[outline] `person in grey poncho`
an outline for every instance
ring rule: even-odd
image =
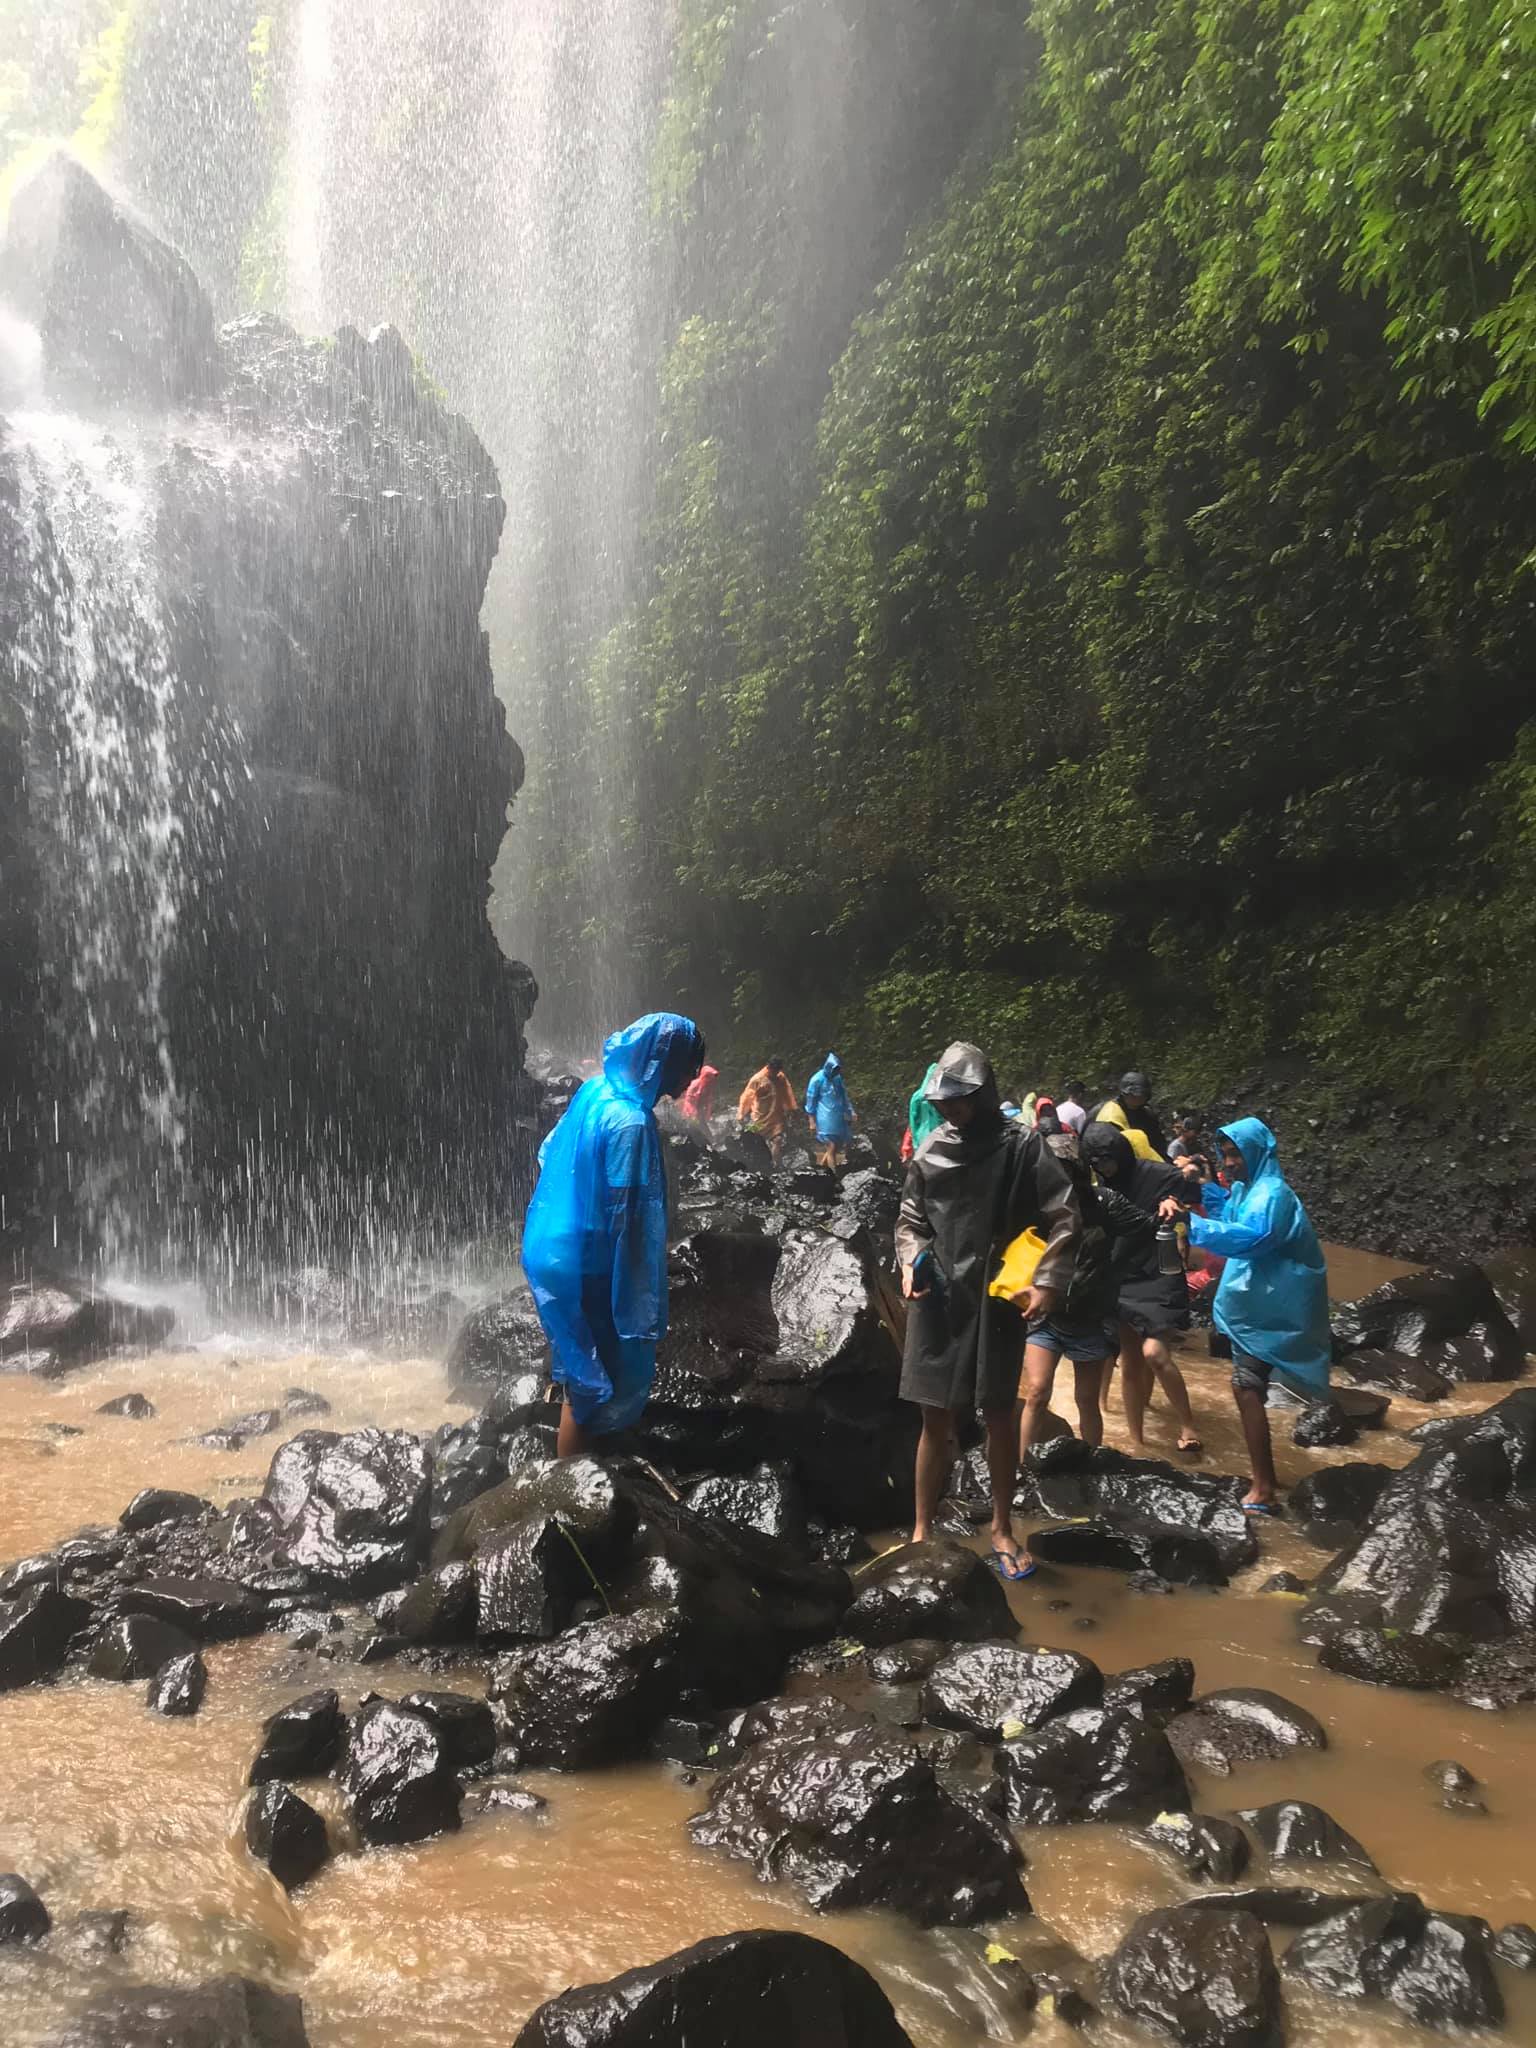
[[[962,1041],[947,1048],[924,1092],[947,1120],[920,1145],[909,1168],[895,1239],[905,1294],[910,1302],[900,1392],[922,1408],[923,1425],[916,1462],[914,1540],[926,1540],[953,1460],[954,1413],[979,1407],[985,1420],[993,1505],[993,1566],[1007,1580],[1029,1576],[1012,1530],[1012,1499],[1017,1473],[1019,1396],[1028,1319],[1048,1315],[1072,1279],[1083,1221],[1075,1185],[1063,1164],[1032,1131],[1004,1118],[992,1066],[977,1048]],[[1008,1244],[1031,1227],[1047,1241],[1031,1287],[1010,1302],[989,1296],[987,1290]]]

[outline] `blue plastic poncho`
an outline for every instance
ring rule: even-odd
[[[828,1055],[822,1067],[814,1073],[806,1087],[804,1098],[805,1112],[814,1120],[817,1138],[823,1142],[846,1142],[852,1135],[852,1109],[838,1056],[834,1053]]]
[[[1263,1122],[1248,1117],[1221,1130],[1243,1157],[1248,1178],[1231,1187],[1218,1218],[1191,1216],[1190,1241],[1196,1247],[1227,1259],[1213,1306],[1214,1321],[1236,1348],[1269,1365],[1301,1392],[1315,1398],[1327,1394],[1331,1349],[1325,1265],[1321,1247],[1301,1202],[1280,1173],[1273,1134]]]
[[[667,1321],[667,1197],[662,1149],[653,1111],[659,1096],[678,1092],[696,1073],[703,1054],[703,1038],[692,1021],[673,1013],[647,1015],[608,1038],[603,1050],[603,1076],[585,1082],[540,1151],[540,1176],[523,1226],[522,1261],[553,1356],[553,1370],[577,1423],[597,1435],[633,1426],[645,1407]]]

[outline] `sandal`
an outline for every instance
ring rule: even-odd
[[[1038,1568],[1036,1561],[1017,1552],[1002,1551],[994,1546],[989,1562],[990,1566],[1000,1578],[1009,1583],[1021,1582],[1034,1576]]]
[[[1203,1442],[1198,1436],[1193,1436],[1186,1441],[1182,1439],[1178,1442],[1177,1447],[1179,1454],[1188,1459],[1194,1460],[1203,1457],[1205,1449]]]
[[[1242,1511],[1249,1515],[1277,1518],[1282,1516],[1283,1510],[1278,1502],[1241,1502]]]

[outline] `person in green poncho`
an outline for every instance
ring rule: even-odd
[[[943,1125],[945,1119],[935,1105],[928,1101],[926,1091],[938,1071],[938,1062],[930,1065],[917,1089],[910,1098],[908,1128],[901,1150],[902,1162],[910,1161],[926,1138]]]

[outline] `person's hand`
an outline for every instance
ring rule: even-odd
[[[1183,1212],[1183,1207],[1175,1197],[1167,1196],[1160,1202],[1158,1211],[1160,1219],[1165,1222],[1177,1221]]]
[[[905,1299],[924,1299],[928,1291],[927,1287],[920,1287],[915,1284],[915,1265],[904,1265],[902,1269],[902,1291]]]
[[[1028,1319],[1047,1317],[1053,1313],[1059,1304],[1059,1294],[1056,1289],[1033,1285],[1012,1297],[1014,1303]]]
[[[1190,1178],[1199,1179],[1201,1175],[1199,1162],[1191,1157],[1185,1157],[1176,1163],[1180,1171]]]

